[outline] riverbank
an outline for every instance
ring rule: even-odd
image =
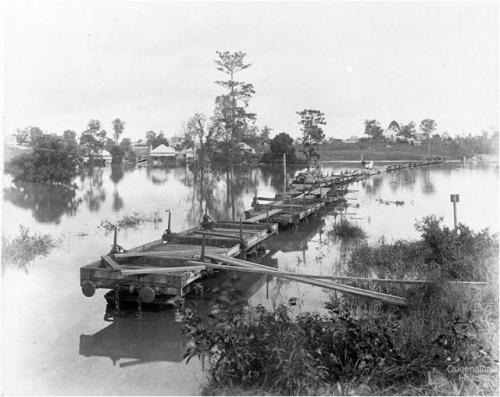
[[[330,144],[325,144],[319,145],[320,161],[330,161],[334,160],[341,161],[361,161],[362,156],[365,161],[401,161],[422,160],[429,157],[427,141],[418,146],[400,142],[379,142],[375,141],[371,142],[367,142],[349,143],[341,142]],[[449,142],[437,141],[431,143],[431,158],[438,157],[445,158],[449,160],[461,160],[465,157],[468,158],[477,153],[472,153],[468,150],[462,149]],[[297,147],[297,153],[300,153],[300,147]],[[495,157],[498,159],[498,152]]]
[[[377,287],[385,292],[406,296],[410,303],[408,308],[402,309],[347,296],[333,297],[325,304],[328,314],[305,312],[295,317],[291,312],[292,302],[269,311],[261,307],[244,307],[238,312],[238,294],[228,286],[214,302],[211,323],[204,324],[189,312],[186,318],[186,331],[191,338],[189,354],[211,356],[205,395],[233,395],[291,394],[310,395],[326,394],[355,395],[493,395],[498,393],[498,277],[498,239],[486,231],[474,232],[462,224],[457,230],[448,229],[438,218],[430,217],[417,224],[422,238],[416,242],[397,241],[391,244],[383,243],[374,246],[360,245],[352,254],[348,266],[351,275],[366,276],[374,271],[378,277],[403,278],[411,273],[412,278],[427,279],[429,283],[417,285],[387,284]],[[451,283],[457,280],[487,280],[487,284],[476,287]]]

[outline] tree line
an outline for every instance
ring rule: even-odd
[[[188,119],[183,127],[181,142],[176,145],[176,149],[194,149],[203,167],[222,168],[228,173],[236,167],[246,166],[254,156],[249,156],[249,151],[256,150],[261,152],[268,148],[259,161],[266,163],[281,162],[284,154],[290,164],[297,161],[299,151],[309,169],[319,158],[319,145],[327,143],[324,129],[327,124],[325,114],[317,109],[304,109],[296,112],[301,135],[296,141],[286,132],[281,132],[271,138],[272,129],[267,125],[260,129],[256,125],[257,115],[249,110],[251,100],[256,93],[253,84],[240,80],[241,73],[251,67],[244,52],[216,51],[215,66],[223,78],[214,82],[221,90],[214,100],[214,107],[211,117],[201,113],[196,113]],[[10,163],[7,168],[16,178],[33,181],[69,181],[84,157],[92,164],[104,149],[111,154],[114,164],[121,164],[124,160],[134,162],[135,155],[129,138],[122,138],[125,128],[125,122],[117,117],[111,123],[112,130],[109,135],[99,120],[91,119],[77,140],[77,134],[71,130],[64,131],[62,135],[46,134],[38,127],[27,127],[17,132],[16,138],[18,143],[32,146],[34,156],[22,155]],[[376,119],[367,119],[364,123],[364,134],[375,140],[383,139],[384,130]],[[163,133],[150,130],[145,133],[145,143],[153,149],[162,144],[169,146],[169,141]],[[417,126],[413,121],[405,125],[397,125],[397,135],[406,138],[416,138]],[[423,119],[418,128],[429,137],[437,129],[437,123],[432,119]],[[485,146],[483,141],[476,142],[476,146]],[[335,142],[331,136],[327,142]]]
[[[364,123],[364,134],[368,135],[371,139],[378,139],[383,138],[383,134],[385,130],[383,129],[378,121],[374,119],[367,119]],[[417,131],[416,123],[412,121],[407,124],[397,124],[397,130],[395,135],[405,138],[411,139],[415,139]],[[434,132],[437,128],[437,124],[435,120],[428,118],[421,121],[419,128],[422,132],[428,136]],[[390,127],[393,123],[388,126]]]

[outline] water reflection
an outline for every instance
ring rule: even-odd
[[[104,168],[93,168],[93,167],[85,170],[81,175],[81,180],[82,182],[81,189],[85,192],[83,196],[84,199],[87,204],[87,207],[90,211],[95,212],[99,211],[101,207],[101,204],[105,201],[106,197],[106,192],[104,188],[103,181],[103,176]]]
[[[19,207],[32,210],[33,218],[38,222],[59,224],[62,215],[75,215],[82,199],[76,197],[76,187],[54,185],[40,184],[19,181],[14,182],[12,186],[3,189],[4,199]]]
[[[283,168],[279,166],[261,166],[259,168],[261,172],[264,182],[272,187],[277,191],[282,191],[284,184],[283,172]],[[292,166],[287,166],[287,183],[290,184],[293,180],[295,173],[304,167]]]
[[[304,251],[308,249],[308,242],[317,235],[321,243],[322,239],[322,229],[325,225],[325,221],[320,215],[310,218],[307,223],[305,222],[301,223],[301,227],[296,231],[283,231],[266,242],[266,246],[271,252],[273,254],[279,251],[285,252]]]
[[[222,173],[215,170],[205,170],[202,168],[193,172],[186,169],[184,173],[178,177],[181,182],[190,189],[188,200],[191,204],[191,209],[187,215],[189,223],[193,224],[198,223],[204,213],[206,212],[215,219],[224,220],[237,220],[244,217],[245,204],[245,198],[254,194],[262,180],[261,172],[257,169],[244,170]]]
[[[136,308],[129,304],[127,309],[123,310],[117,315],[113,306],[107,304],[104,319],[112,323],[92,335],[80,334],[79,354],[86,357],[109,357],[113,365],[117,364],[122,368],[159,361],[172,362],[181,362],[186,351],[185,346],[186,342],[181,329],[182,323],[176,321],[176,313],[173,307],[167,308],[159,312],[153,312],[143,311],[140,317],[137,316]],[[205,294],[204,299],[196,298],[187,298],[185,304],[195,310],[197,315],[206,320],[216,294],[211,294],[212,289],[228,283],[242,293],[243,297],[248,300],[256,291],[263,287],[267,277],[258,274],[221,272],[214,277],[204,280]],[[268,254],[258,261],[276,267],[278,261],[271,259]]]
[[[103,357],[109,357],[115,366],[120,360],[128,360],[119,364],[120,368],[156,361],[165,361],[178,362],[182,361],[185,350],[185,344],[179,324],[175,322],[173,312],[152,313],[144,312],[140,319],[130,316],[119,317],[112,314],[112,309],[107,308],[106,321],[112,321],[110,325],[92,335],[80,335],[79,354],[88,357],[94,356]]]
[[[171,171],[170,169],[166,168],[154,168],[152,169],[148,167],[147,172],[147,178],[155,185],[162,185],[166,183],[169,179],[169,175]]]
[[[430,194],[434,193],[435,189],[435,188],[430,178],[430,166],[426,166],[425,168],[421,170],[421,173],[423,173],[423,178],[424,182],[422,186],[422,192],[426,194]]]
[[[122,166],[118,165],[119,166],[112,166],[112,171],[110,177],[113,183],[113,202],[112,209],[116,212],[123,208],[124,204],[123,200],[120,195],[118,191],[117,186],[120,181],[124,176],[124,172]]]
[[[362,180],[361,183],[362,188],[364,189],[367,195],[371,196],[375,196],[381,189],[383,185],[383,175],[377,175],[371,177],[367,179]]]

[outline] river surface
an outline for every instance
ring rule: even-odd
[[[121,230],[117,242],[126,249],[160,237],[167,224],[165,210],[172,209],[172,231],[179,231],[197,224],[206,206],[212,218],[238,220],[250,206],[255,192],[260,196],[272,196],[283,184],[282,168],[253,168],[233,175],[230,181],[207,174],[203,184],[183,167],[166,169],[136,169],[127,171],[98,168],[75,179],[77,189],[49,189],[40,185],[12,183],[6,174],[3,179],[2,233],[7,238],[18,236],[20,224],[34,232],[51,234],[58,242],[49,255],[20,268],[2,264],[2,394],[67,395],[71,394],[180,395],[199,394],[205,378],[200,361],[183,362],[184,342],[172,311],[144,313],[140,320],[132,314],[114,319],[105,318],[104,290],[98,290],[92,298],[83,297],[79,284],[79,267],[97,259],[111,248],[112,238],[100,225],[103,220],[113,221],[136,212],[163,220],[146,224],[138,230]],[[458,220],[476,230],[487,228],[498,234],[498,164],[478,164],[464,165],[457,163],[431,166],[375,176],[350,186],[348,215],[342,215],[364,229],[369,243],[375,243],[380,239],[416,239],[419,235],[414,226],[415,221],[432,214],[442,216],[446,225],[453,226],[453,212],[449,194],[460,194],[457,208]],[[334,238],[329,232],[340,215],[329,209],[302,224],[299,231],[282,231],[267,244],[266,262],[285,270],[327,275],[343,272],[345,255],[351,242]],[[329,298],[328,292],[320,288],[258,276],[247,276],[245,287],[250,304],[271,308],[292,298],[298,298],[294,311],[317,311]],[[327,163],[324,168],[327,173],[354,165]],[[401,206],[389,202],[402,201]]]

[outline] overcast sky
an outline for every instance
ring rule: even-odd
[[[238,50],[246,52],[252,66],[238,75],[238,80],[254,83],[256,92],[249,109],[257,114],[258,127],[269,126],[276,132],[284,131],[295,137],[299,135],[296,112],[305,108],[319,109],[327,115],[326,135],[340,138],[363,134],[363,119],[376,118],[385,128],[392,119],[405,123],[434,117],[440,132],[459,133],[478,132],[482,129],[498,129],[499,111],[499,53],[498,2],[297,2],[293,3],[247,2],[144,2],[92,1],[37,2],[16,0],[4,3],[5,78],[5,129],[7,134],[31,124],[57,134],[68,128],[81,133],[90,119],[99,119],[107,130],[111,132],[111,121],[118,117],[126,122],[125,135],[135,139],[143,137],[146,130],[164,131],[168,137],[178,133],[186,120],[196,112],[212,115],[215,96],[223,92],[213,82],[223,76],[214,67],[216,50]]]

